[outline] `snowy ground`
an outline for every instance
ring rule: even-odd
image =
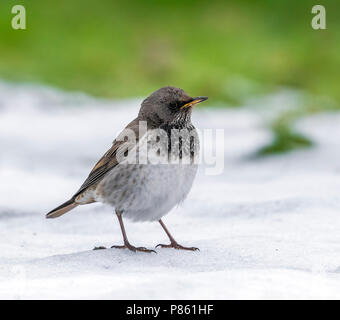
[[[121,235],[117,221],[110,208],[97,204],[80,207],[59,219],[45,220],[45,213],[68,198],[80,185],[97,159],[104,153],[117,133],[137,113],[139,101],[116,102],[94,99],[81,94],[71,95],[43,87],[0,84],[0,298],[39,298],[169,299],[326,298],[340,298],[340,115],[320,115],[303,120],[298,124],[300,131],[317,141],[316,148],[259,160],[250,156],[271,137],[263,125],[264,113],[257,109],[195,111],[194,122],[199,128],[225,128],[225,172],[218,176],[206,176],[202,167],[193,189],[185,203],[165,217],[164,221],[181,244],[200,247],[201,252],[185,252],[168,249],[157,249],[157,254],[132,253],[125,250],[92,251],[93,246],[121,244]],[[161,242],[168,242],[158,223],[132,223],[125,221],[131,243],[150,248]],[[283,93],[262,101],[269,107],[289,105],[294,95]]]

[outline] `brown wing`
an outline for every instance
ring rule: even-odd
[[[112,169],[118,164],[117,157],[117,151],[122,145],[122,144],[126,142],[121,140],[123,139],[119,139],[119,141],[115,140],[112,146],[96,164],[92,170],[89,175],[80,188],[73,197],[74,198],[78,196],[88,188],[95,185]],[[139,139],[138,134],[138,126],[134,125],[137,119],[133,120],[126,128],[134,131],[136,136],[136,143]],[[124,137],[124,131],[119,135]]]

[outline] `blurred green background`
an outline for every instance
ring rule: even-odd
[[[340,1],[279,0],[207,1],[200,0],[162,1],[67,0],[52,1],[40,0],[0,0],[0,78],[12,81],[22,81],[47,84],[68,90],[81,90],[93,95],[112,98],[143,97],[165,85],[178,86],[193,94],[210,96],[210,105],[222,106],[227,105],[238,106],[251,97],[274,92],[282,86],[303,91],[307,97],[298,111],[279,115],[271,125],[275,135],[274,143],[262,150],[264,154],[289,150],[297,147],[311,145],[310,141],[294,132],[291,126],[292,121],[303,114],[338,108],[340,100],[339,80],[340,72]],[[11,7],[17,4],[25,5],[27,17],[27,30],[12,30],[11,25]],[[311,26],[312,15],[311,10],[314,4],[323,4],[327,11],[327,30],[314,30]]]

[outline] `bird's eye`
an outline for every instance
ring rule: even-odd
[[[193,100],[189,100],[187,101],[174,101],[169,103],[168,106],[168,107],[171,111],[176,112],[180,110],[183,106]]]
[[[175,111],[174,112],[179,110],[181,105],[180,105],[178,101],[176,101],[169,103],[169,104],[168,106],[171,111]]]

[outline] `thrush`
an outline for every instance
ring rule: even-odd
[[[166,227],[161,218],[186,198],[193,184],[197,171],[197,162],[199,150],[199,140],[197,132],[191,121],[192,106],[208,99],[207,97],[191,97],[181,89],[168,86],[154,92],[142,102],[138,115],[134,120],[130,122],[114,141],[112,146],[96,164],[85,181],[77,192],[70,199],[47,214],[46,218],[54,218],[59,217],[78,206],[98,202],[106,203],[114,207],[120,226],[123,238],[123,245],[113,246],[111,248],[126,248],[132,251],[155,252],[144,247],[137,247],[130,244],[124,227],[123,218],[127,218],[135,221],[158,221],[170,240],[170,244],[160,244],[155,247],[182,249],[182,250],[199,250],[194,247],[185,247],[177,243]],[[98,247],[94,249],[105,249],[105,247]]]

